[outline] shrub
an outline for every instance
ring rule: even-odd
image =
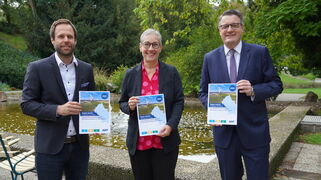
[[[126,66],[120,65],[122,66],[117,67],[117,69],[113,72],[109,78],[109,79],[111,83],[110,85],[109,83],[109,87],[111,92],[120,93],[121,91],[122,82],[126,72],[126,70],[129,68]]]
[[[0,91],[9,91],[10,90],[10,86],[8,84],[4,83],[3,84],[0,80]]]
[[[23,84],[23,81],[26,70],[28,63],[39,58],[33,56],[30,54],[13,48],[9,46],[2,41],[0,41],[0,76],[1,77],[0,81],[5,83],[12,87],[13,87],[21,89]]]
[[[99,91],[106,91],[107,87],[108,80],[105,69],[101,68],[94,68],[94,73],[96,88]]]

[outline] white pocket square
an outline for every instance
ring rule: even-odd
[[[89,84],[89,82],[87,82],[82,84],[81,83],[81,88],[84,87],[88,86]]]

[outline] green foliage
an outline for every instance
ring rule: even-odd
[[[288,56],[287,56],[278,61],[278,65],[287,69],[291,74],[295,76],[307,73],[308,71],[307,69],[303,67],[302,56],[296,55],[290,55]]]
[[[24,38],[20,35],[12,35],[6,34],[2,32],[0,32],[0,40],[2,40],[7,44],[8,44],[14,48],[15,48],[22,51],[26,51],[27,49],[27,44]]]
[[[258,17],[256,32],[257,37],[266,38],[272,33],[277,32],[281,32],[285,30],[291,31],[291,35],[294,39],[296,50],[302,51],[303,55],[303,63],[306,68],[312,69],[313,72],[321,77],[321,52],[320,48],[321,36],[321,1],[319,0],[312,1],[308,0],[285,0],[279,2],[276,7],[261,7],[261,13]]]
[[[95,80],[96,90],[101,91],[106,91],[107,89],[108,78],[106,74],[106,71],[102,68],[94,68],[94,76]]]
[[[26,68],[29,62],[30,62],[39,58],[33,56],[28,53],[15,49],[9,46],[2,41],[0,41],[0,76],[1,77],[0,81],[6,83],[12,87],[18,88],[22,88],[24,76],[25,74]]]
[[[144,30],[151,27],[159,30],[162,35],[166,45],[173,44],[177,47],[183,47],[189,44],[188,41],[188,37],[193,30],[193,29],[198,27],[202,25],[210,24],[214,20],[209,17],[212,11],[212,8],[209,3],[205,0],[178,0],[174,1],[170,0],[156,1],[137,0],[137,7],[134,11],[140,19],[140,24]]]
[[[4,83],[3,84],[0,80],[0,91],[9,91],[10,90],[10,86],[8,84]]]
[[[122,82],[125,75],[126,71],[128,68],[127,66],[122,65],[120,66],[110,75],[109,80],[111,82],[111,86],[110,84],[108,91],[109,90],[112,92],[119,93],[121,92]]]
[[[98,67],[103,67],[109,73],[113,71],[118,66],[122,64],[127,65],[131,65],[136,64],[139,56],[138,45],[139,25],[132,11],[135,6],[135,0],[103,0],[99,1],[95,0],[71,1],[54,0],[36,0],[37,16],[33,16],[30,11],[22,15],[25,35],[29,44],[29,47],[32,52],[42,57],[49,56],[53,51],[49,36],[49,29],[53,21],[62,18],[70,19],[75,25],[78,31],[77,48],[75,53],[78,58],[91,63]]]
[[[177,49],[178,51],[170,53],[165,60],[166,62],[175,66],[178,70],[180,74],[185,94],[195,96],[199,90],[199,84],[201,76],[200,77],[202,67],[204,54],[217,47],[222,44],[219,35],[213,32],[214,25],[211,26],[203,26],[198,28],[191,32],[191,36],[189,37],[189,41],[191,45],[184,48]]]

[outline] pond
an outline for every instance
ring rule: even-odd
[[[185,106],[184,112],[181,121],[179,125],[179,129],[182,141],[180,148],[180,155],[196,155],[194,154],[213,155],[214,153],[212,132],[210,126],[206,124],[206,112],[203,108],[196,106]],[[12,132],[13,133],[34,135],[35,119],[29,116],[22,114],[19,103],[0,103],[0,125],[1,123],[0,131]],[[107,135],[91,135],[90,140],[91,144],[122,149],[126,149],[125,140],[126,140],[127,124],[128,115],[121,112],[119,108],[118,103],[112,103],[112,130],[111,134]]]

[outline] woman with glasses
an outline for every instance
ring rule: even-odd
[[[176,68],[159,61],[159,55],[162,49],[162,42],[161,34],[156,30],[152,29],[148,29],[141,34],[139,48],[143,58],[141,63],[127,71],[123,81],[121,97],[119,101],[120,107],[123,112],[129,115],[127,136],[126,143],[129,153],[133,173],[136,180],[175,180],[175,169],[179,150],[180,138],[178,130],[178,126],[184,106],[184,98],[181,80]],[[162,127],[157,135],[145,136],[139,136],[138,120],[136,107],[139,102],[139,96],[149,95],[164,94],[167,123]]]

